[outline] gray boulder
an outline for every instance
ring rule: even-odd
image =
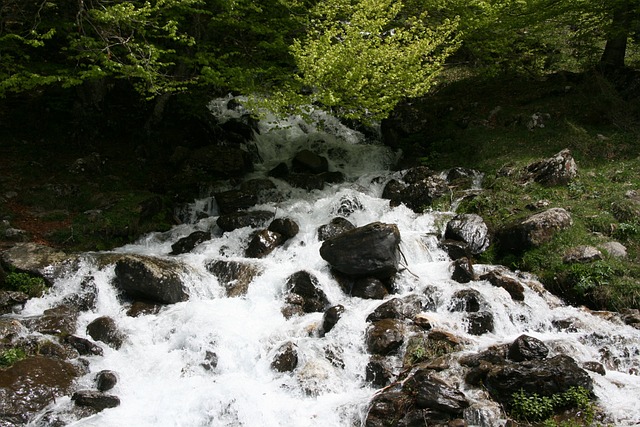
[[[569,228],[572,224],[572,220],[571,216],[565,209],[559,208],[552,208],[550,209],[530,216],[516,223],[506,227],[498,232],[497,236],[501,250],[507,252],[511,251],[518,253],[533,248],[538,247],[545,243],[549,242],[557,232]]]
[[[458,214],[447,223],[444,238],[466,243],[468,249],[471,254],[478,254],[484,252],[490,244],[489,237],[488,228],[483,219],[479,215],[473,214]]]
[[[392,276],[398,271],[400,234],[396,225],[376,222],[341,234],[324,241],[320,250],[320,255],[337,271],[351,277],[367,277],[386,278]]]
[[[156,302],[170,304],[185,301],[190,297],[181,276],[187,272],[186,266],[178,262],[138,255],[124,255],[116,261],[115,269],[114,286],[122,291],[130,297],[149,300]]]
[[[564,149],[550,158],[539,161],[531,164],[526,167],[526,171],[532,180],[546,186],[565,185],[572,181],[577,175],[577,166],[568,149]]]

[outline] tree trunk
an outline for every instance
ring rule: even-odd
[[[606,70],[615,70],[624,68],[624,62],[626,53],[628,34],[629,36],[629,12],[628,7],[622,7],[615,10],[613,14],[613,18],[611,28],[609,32],[604,50],[600,60],[600,66]]]

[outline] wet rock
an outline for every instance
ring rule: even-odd
[[[63,299],[63,304],[78,312],[91,310],[95,308],[97,296],[97,287],[93,276],[90,276],[83,279],[80,285],[80,291],[68,296]]]
[[[205,370],[209,371],[213,370],[217,367],[218,363],[218,357],[216,353],[208,350],[205,353],[204,361],[200,364]]]
[[[488,228],[484,221],[479,215],[473,214],[459,214],[449,221],[443,238],[457,241],[461,241],[467,244],[467,247],[470,253],[475,255],[485,251],[489,245],[490,241],[489,242]]]
[[[371,358],[365,369],[365,380],[378,387],[383,387],[389,384],[394,377],[392,368],[386,358],[374,355]]]
[[[384,299],[389,293],[383,282],[378,279],[374,278],[360,278],[355,281],[351,293],[352,297],[357,297],[365,299]]]
[[[597,373],[602,376],[606,375],[606,370],[604,366],[600,363],[595,361],[588,361],[583,363],[583,368],[589,371]]]
[[[577,166],[569,150],[564,149],[552,157],[531,164],[526,167],[526,171],[532,180],[546,186],[565,185],[572,181],[577,175]]]
[[[384,188],[381,196],[383,199],[387,199],[391,201],[393,206],[399,205],[400,203],[402,192],[407,186],[407,185],[395,179],[391,179],[393,180],[388,181]]]
[[[223,139],[229,142],[240,144],[248,142],[254,138],[255,134],[259,134],[259,131],[256,120],[247,114],[237,118],[230,118],[220,125],[220,127],[223,131]],[[234,98],[227,104],[229,109],[238,110],[236,103],[239,104]]]
[[[561,208],[553,208],[531,216],[519,222],[506,227],[498,231],[497,237],[501,251],[520,253],[526,250],[537,247],[550,241],[557,232],[569,228],[572,224],[572,220],[570,214],[565,210]]]
[[[211,239],[211,233],[207,231],[196,231],[185,237],[180,239],[175,243],[171,246],[172,250],[169,255],[177,255],[187,253],[192,251],[195,247],[201,243]]]
[[[10,271],[25,272],[37,276],[42,277],[51,285],[56,276],[63,270],[65,265],[69,265],[75,261],[76,257],[54,249],[50,247],[30,242],[25,243],[17,243],[10,248],[2,252],[2,262]]]
[[[513,394],[521,390],[528,394],[536,393],[541,396],[549,396],[567,391],[570,387],[582,387],[589,391],[592,391],[592,380],[588,373],[577,365],[574,359],[565,355],[559,355],[549,359],[519,362],[492,367],[484,379],[484,383],[487,389],[497,401],[508,406],[511,402]]]
[[[239,190],[230,190],[223,192],[217,193],[214,195],[219,211],[221,215],[231,214],[235,212],[242,211],[252,207],[256,205],[258,201],[258,198],[256,194],[252,192]]]
[[[564,264],[584,263],[588,263],[599,260],[603,259],[603,255],[597,248],[590,246],[586,246],[582,245],[569,249],[567,253],[563,256],[562,260]]]
[[[257,265],[246,262],[221,260],[215,260],[206,264],[207,270],[217,277],[218,281],[225,288],[227,297],[235,297],[245,295],[248,289],[249,285],[262,271]]]
[[[294,237],[298,234],[299,230],[299,226],[296,222],[291,219],[287,218],[277,218],[272,221],[267,230],[280,234],[286,241]]]
[[[0,315],[10,313],[23,307],[26,302],[29,298],[29,297],[25,292],[9,291],[0,290]]]
[[[292,160],[292,169],[294,173],[304,173],[319,174],[328,171],[328,162],[326,158],[318,155],[308,150],[299,151]]]
[[[25,329],[21,322],[15,319],[4,318],[0,317],[0,342],[10,343],[22,333]]]
[[[56,399],[68,394],[78,374],[77,369],[69,363],[58,359],[36,356],[16,362],[10,367],[1,371],[0,384],[0,424],[4,425],[4,420],[13,420],[16,425],[26,425],[31,416],[45,408]]]
[[[110,390],[115,387],[118,381],[118,377],[116,373],[112,371],[108,370],[101,370],[96,376],[96,382],[97,388],[100,392],[104,392]]]
[[[144,315],[157,314],[166,304],[162,304],[144,301],[134,301],[126,312],[127,316],[132,317],[138,317]]]
[[[627,258],[627,248],[620,243],[615,241],[605,242],[607,243],[602,244],[602,249],[610,256],[614,258],[618,258],[623,259]]]
[[[543,342],[533,337],[525,335],[521,335],[509,346],[508,355],[508,359],[518,362],[529,360],[541,360],[547,357],[549,350]]]
[[[406,171],[403,177],[403,181],[409,184],[413,184],[420,183],[436,175],[436,172],[426,166],[418,166],[410,168]]]
[[[269,179],[262,179],[258,178],[245,181],[240,185],[239,190],[243,192],[251,193],[255,195],[258,204],[272,203],[275,202],[282,201],[283,197],[277,190],[276,185]]]
[[[43,315],[27,322],[30,328],[44,334],[55,335],[64,335],[73,333],[77,327],[77,323],[78,312],[73,308],[67,305],[61,305],[44,311]]]
[[[278,165],[271,169],[268,173],[269,176],[276,178],[284,178],[289,175],[289,170],[288,166],[284,163],[279,163]]]
[[[278,349],[274,358],[271,364],[272,369],[278,372],[291,372],[297,367],[298,363],[298,357],[296,347],[292,342],[287,342]]]
[[[445,180],[437,176],[431,176],[423,180],[412,183],[402,189],[397,197],[390,200],[391,206],[397,206],[403,204],[415,212],[420,213],[424,212],[427,208],[431,206],[434,200],[449,193],[449,188]]]
[[[468,258],[464,257],[465,258],[460,258],[454,261],[453,265],[452,280],[453,280],[459,283],[467,283],[476,279],[476,275],[474,271],[473,266],[471,262]]]
[[[308,191],[317,190],[323,189],[326,181],[321,175],[310,174],[304,173],[295,173],[288,175],[285,179],[291,186],[304,189]]]
[[[343,217],[347,217],[355,212],[363,209],[362,203],[356,197],[352,196],[343,196],[340,200],[338,206],[334,209],[334,213]]]
[[[119,349],[122,345],[124,340],[124,335],[118,329],[114,319],[107,316],[100,316],[87,325],[87,334],[93,338],[94,340],[103,342],[115,349]]]
[[[69,335],[64,338],[64,342],[68,344],[77,351],[81,355],[94,355],[103,356],[103,349],[98,345],[87,339],[75,336],[76,335]]]
[[[78,352],[70,346],[65,346],[61,345],[49,340],[40,340],[37,345],[37,354],[41,356],[63,360],[67,360],[72,359],[78,357]]]
[[[524,301],[524,287],[519,280],[498,269],[495,269],[479,277],[482,280],[487,280],[494,286],[503,288],[508,292],[513,300],[518,301]]]
[[[443,426],[454,420],[459,420],[463,411],[469,404],[463,393],[425,370],[418,370],[402,383],[394,383],[375,396],[371,403],[365,423],[366,427],[400,426],[404,427],[415,426]]]
[[[385,319],[400,319],[398,320],[413,319],[422,309],[422,304],[420,299],[416,296],[409,296],[402,298],[393,298],[379,305],[372,313],[368,315],[366,321],[369,322],[376,322]]]
[[[280,234],[266,229],[255,232],[245,252],[245,256],[249,258],[264,258],[284,243],[286,239]]]
[[[344,306],[340,305],[335,305],[337,306],[333,306],[326,310],[323,316],[322,329],[321,336],[323,336],[327,333],[330,332],[337,323],[341,317],[345,310]]]
[[[449,256],[452,260],[457,260],[461,258],[465,258],[469,257],[470,253],[468,244],[464,242],[450,239],[445,239],[439,243],[439,247],[445,251],[446,251]]]
[[[110,408],[114,408],[120,405],[120,399],[116,396],[105,394],[99,391],[89,390],[82,390],[73,393],[71,400],[75,402],[76,405],[90,408],[97,412]]]
[[[336,270],[348,276],[357,277],[369,277],[386,278],[391,276],[397,272],[399,263],[399,253],[400,234],[396,225],[376,222],[341,234],[324,241],[320,250],[320,255]]]
[[[474,289],[464,289],[455,292],[452,296],[449,305],[449,310],[456,312],[477,312],[488,305],[480,292]]]
[[[186,285],[182,282],[181,275],[186,272],[186,267],[182,264],[162,259],[138,255],[125,255],[116,261],[113,284],[133,299],[144,299],[156,302],[170,304],[187,300],[189,297]]]
[[[380,355],[386,355],[398,349],[404,341],[404,327],[401,321],[394,319],[384,319],[375,322],[369,326],[366,332],[366,341],[367,349],[370,353]]]
[[[241,228],[249,226],[255,228],[263,226],[273,218],[274,214],[268,211],[252,211],[248,212],[240,212],[222,215],[217,219],[216,223],[223,231],[228,232]]]
[[[403,388],[409,390],[414,394],[416,406],[421,409],[429,409],[454,415],[462,415],[462,411],[470,405],[464,394],[437,377],[427,370],[418,370],[415,374],[404,382]]]
[[[339,235],[347,231],[355,229],[355,226],[348,220],[344,218],[340,217],[336,217],[331,220],[329,224],[326,224],[319,227],[317,231],[318,233],[318,240],[323,241]]]
[[[479,336],[484,334],[489,333],[494,331],[494,317],[492,313],[488,311],[482,311],[480,312],[468,313],[466,317],[467,319],[467,326],[466,328],[468,333],[474,335]]]
[[[301,306],[304,313],[322,312],[329,306],[329,302],[324,292],[320,288],[319,283],[316,277],[306,271],[300,271],[295,273],[288,278],[285,286],[289,293],[294,294],[300,297],[302,301]]]

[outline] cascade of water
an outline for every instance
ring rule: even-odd
[[[263,272],[252,281],[245,296],[229,298],[216,278],[204,266],[213,259],[242,260],[251,230],[247,227],[222,234],[196,247],[192,252],[171,257],[190,267],[183,278],[189,289],[190,300],[170,305],[156,313],[131,318],[112,284],[114,265],[99,265],[92,254],[85,255],[76,271],[57,281],[49,295],[28,302],[21,316],[37,315],[78,291],[83,280],[91,276],[97,287],[97,306],[79,317],[78,335],[83,335],[87,325],[98,316],[111,316],[127,337],[119,351],[104,345],[104,356],[88,356],[90,372],[80,379],[80,386],[91,388],[96,373],[106,368],[118,372],[119,381],[112,393],[119,395],[122,405],[72,423],[76,426],[359,426],[377,389],[364,380],[368,357],[364,340],[368,316],[382,301],[348,297],[332,275],[327,264],[319,255],[318,227],[335,217],[344,199],[358,200],[358,207],[347,216],[357,227],[376,221],[397,224],[402,237],[403,269],[394,283],[399,296],[428,294],[433,302],[429,315],[433,325],[461,336],[466,342],[464,352],[480,351],[496,344],[509,343],[525,332],[546,342],[553,354],[568,353],[579,362],[601,360],[610,369],[606,376],[592,374],[598,399],[616,425],[640,424],[640,378],[636,375],[640,367],[640,337],[637,330],[597,317],[582,309],[566,306],[543,290],[525,289],[525,302],[515,302],[504,290],[479,281],[463,285],[451,280],[450,258],[437,245],[444,221],[452,212],[418,214],[402,205],[394,208],[380,198],[384,183],[395,175],[389,169],[398,155],[383,146],[368,143],[363,136],[324,115],[324,128],[298,120],[263,123],[255,142],[263,162],[251,177],[263,177],[266,171],[301,149],[310,149],[329,158],[330,169],[343,171],[347,181],[310,192],[292,188],[283,181],[273,180],[286,197],[283,201],[257,207],[297,221],[301,232],[266,258],[254,261]],[[319,339],[317,331],[322,321],[322,312],[286,318],[282,315],[285,282],[290,275],[303,269],[316,276],[331,305],[344,305],[343,317],[327,335]],[[114,252],[169,257],[172,243],[194,231],[214,229],[217,213],[211,199],[195,202],[214,216],[179,226],[166,233],[156,233]],[[495,318],[494,331],[478,336],[467,333],[463,313],[449,310],[449,302],[456,291],[471,288],[482,294]],[[495,403],[488,406],[482,393],[459,384],[475,405],[466,413],[469,425],[498,426],[504,421]],[[279,373],[270,366],[279,348],[290,341],[296,346],[299,362],[294,372]],[[50,406],[64,420],[64,411],[72,405],[69,399],[60,399]],[[228,100],[213,101],[211,108],[219,114],[241,114],[224,109]],[[559,331],[553,323],[571,318],[573,328]],[[213,354],[217,363],[207,363]]]

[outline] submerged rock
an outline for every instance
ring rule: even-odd
[[[285,286],[290,294],[295,294],[298,298],[289,299],[289,303],[294,303],[294,305],[299,305],[303,313],[322,312],[329,306],[329,302],[325,294],[322,290],[316,277],[306,271],[299,271],[290,276],[287,280]]]
[[[271,364],[272,369],[278,372],[291,372],[297,367],[298,363],[298,357],[296,347],[292,342],[287,342],[280,347],[277,351],[275,356]]]
[[[331,220],[329,224],[326,224],[319,227],[317,231],[318,235],[318,240],[323,241],[339,235],[347,231],[352,230],[356,228],[350,221],[344,218],[340,217],[336,217]]]
[[[320,250],[320,255],[336,270],[346,275],[354,277],[368,277],[387,278],[398,272],[400,234],[396,225],[376,222],[343,233],[324,241]]]

